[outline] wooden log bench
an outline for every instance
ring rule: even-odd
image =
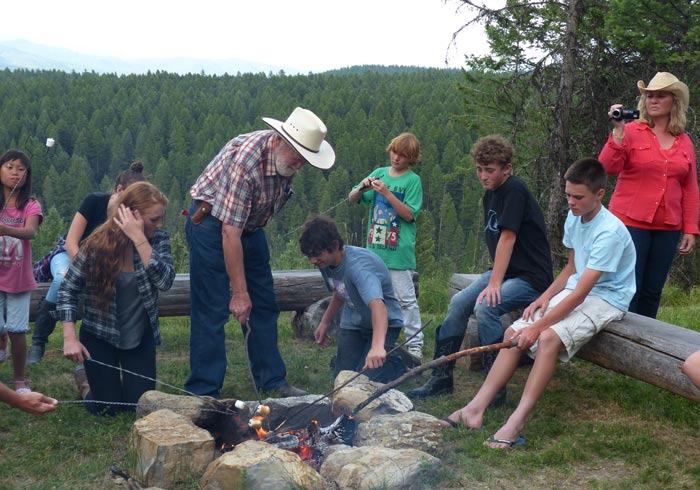
[[[281,271],[273,271],[273,278],[277,304],[281,311],[294,311],[303,310],[317,301],[329,295],[321,275],[317,269],[309,269],[305,270]],[[160,293],[158,304],[160,317],[190,316],[190,300],[189,296],[190,286],[189,274],[177,274],[174,283],[170,290]],[[39,301],[44,298],[50,283],[40,283],[37,289],[32,291],[30,309],[30,321],[34,321],[38,310]]]
[[[695,401],[700,401],[700,391],[677,369],[690,354],[700,349],[700,333],[681,327],[631,313],[627,313],[622,320],[612,323],[578,352],[577,357],[648,383]],[[453,274],[450,283],[450,296],[468,286],[479,275],[471,274]]]

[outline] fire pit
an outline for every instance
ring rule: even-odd
[[[182,480],[182,468],[187,466],[189,475],[205,472],[200,481],[201,488],[236,488],[240,485],[252,488],[279,488],[290,483],[307,488],[322,488],[331,480],[337,488],[357,488],[365,477],[369,483],[383,481],[387,488],[400,488],[417,479],[429,461],[434,468],[440,461],[424,451],[435,452],[442,442],[442,432],[436,418],[413,410],[409,400],[399,392],[383,395],[359,413],[355,421],[343,415],[366,398],[375,385],[362,376],[334,395],[333,403],[326,399],[316,403],[320,395],[293,398],[264,400],[261,408],[257,402],[214,401],[149,392],[142,397],[138,414],[144,417],[134,424],[133,446],[138,460],[133,476],[147,484],[167,488]],[[176,410],[156,410],[160,407],[183,407],[183,402],[190,405]],[[161,433],[166,440],[161,444],[155,440]],[[342,372],[335,385],[344,381]],[[194,453],[207,455],[203,459]],[[166,418],[161,412],[170,412]]]

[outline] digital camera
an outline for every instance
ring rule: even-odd
[[[623,108],[613,109],[611,118],[615,120],[630,120],[639,119],[640,115],[640,110]]]

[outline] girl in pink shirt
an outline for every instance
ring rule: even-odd
[[[0,197],[0,362],[6,360],[8,336],[11,342],[15,390],[21,394],[30,392],[24,378],[24,370],[26,354],[26,333],[28,329],[29,311],[31,291],[37,287],[33,276],[30,240],[34,237],[43,218],[40,203],[31,197],[31,169],[29,156],[18,150],[9,150],[0,156],[0,179],[2,186]]]

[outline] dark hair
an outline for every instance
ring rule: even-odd
[[[601,189],[605,189],[607,181],[607,175],[605,169],[600,161],[592,157],[586,157],[574,162],[567,170],[564,176],[565,180],[573,184],[584,185],[593,193],[597,192]]]
[[[121,185],[123,189],[136,182],[147,181],[146,177],[143,174],[144,164],[138,160],[131,163],[129,169],[122,171],[117,177],[115,181],[115,188],[120,185]]]
[[[470,151],[471,156],[477,164],[485,165],[490,164],[499,164],[502,168],[512,162],[514,151],[512,145],[509,140],[499,135],[491,135],[480,138],[475,142]]]
[[[0,166],[4,165],[7,162],[15,160],[19,160],[26,168],[23,184],[15,190],[16,200],[16,209],[23,209],[29,200],[32,192],[32,182],[31,161],[28,155],[19,150],[13,149],[14,150],[9,150],[0,155]],[[4,208],[6,203],[5,202],[4,192],[0,192],[0,209]]]
[[[299,243],[302,254],[308,257],[312,257],[320,255],[324,251],[332,252],[335,251],[334,242],[337,242],[337,250],[342,250],[344,246],[344,242],[339,232],[335,223],[331,218],[324,216],[318,216],[311,219],[304,224]]]

